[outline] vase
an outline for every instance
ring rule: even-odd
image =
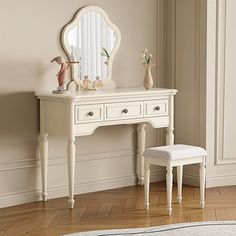
[[[152,76],[151,71],[152,66],[148,65],[146,65],[146,71],[144,79],[143,84],[146,90],[147,88],[147,90],[153,87],[153,80]]]

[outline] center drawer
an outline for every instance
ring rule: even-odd
[[[143,117],[143,102],[127,102],[125,103],[117,103],[105,104],[105,120],[117,120],[133,118],[139,118]]]

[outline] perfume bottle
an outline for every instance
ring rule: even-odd
[[[91,81],[90,81],[88,76],[85,76],[83,82],[83,89],[85,90],[89,90],[93,89]]]
[[[101,89],[103,87],[103,83],[100,77],[101,76],[96,76],[96,78],[94,82],[93,83],[93,88],[96,90]]]

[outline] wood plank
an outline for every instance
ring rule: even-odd
[[[203,210],[199,208],[199,188],[183,185],[183,190],[184,196],[182,204],[178,204],[175,199],[177,194],[176,185],[174,186],[173,199],[173,216],[168,216],[166,212],[166,195],[165,182],[151,184],[150,191],[150,210],[146,211],[143,204],[144,198],[143,191],[143,187],[135,186],[80,195],[76,196],[77,200],[74,209],[68,209],[67,198],[60,198],[47,201],[46,203],[38,202],[0,209],[0,236],[17,235],[43,236],[46,235],[55,236],[84,231],[120,228],[145,227],[162,225],[166,224],[199,221],[230,220],[236,220],[236,215],[235,186],[207,189],[206,194],[206,208]]]

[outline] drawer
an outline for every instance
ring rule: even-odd
[[[145,117],[160,116],[164,116],[168,115],[168,100],[166,99],[158,100],[144,101],[144,109],[145,107],[144,115]]]
[[[103,105],[101,104],[97,105],[76,105],[75,108],[75,123],[83,123],[94,122],[103,121]]]
[[[139,118],[143,117],[143,102],[128,102],[126,103],[119,103],[105,104],[105,120],[117,120],[133,118]]]

